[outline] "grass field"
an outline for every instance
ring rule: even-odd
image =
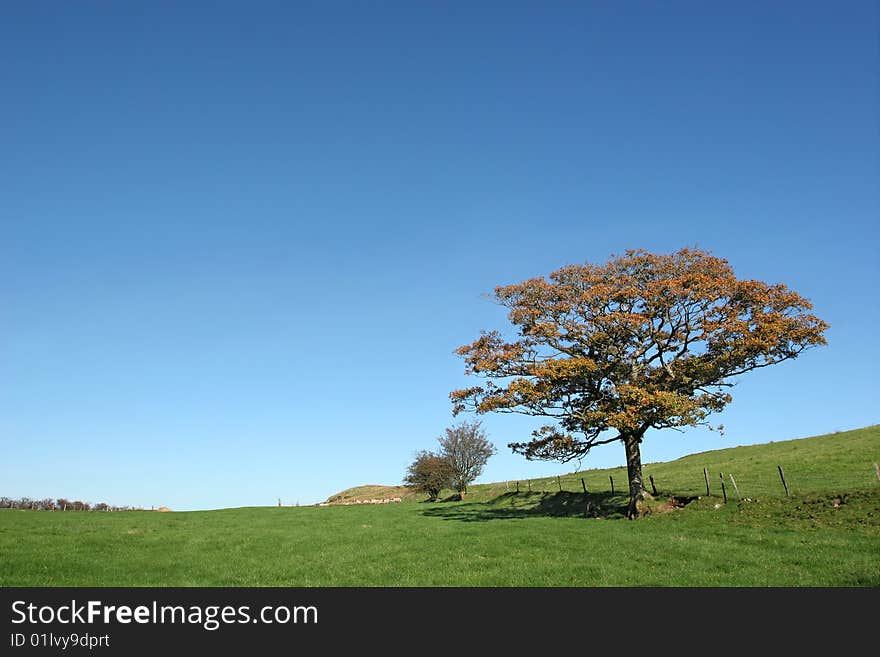
[[[680,510],[654,513],[636,522],[621,520],[620,509],[625,502],[624,470],[593,470],[561,477],[562,492],[555,478],[531,481],[532,492],[512,493],[504,482],[474,487],[464,502],[277,508],[247,508],[189,513],[0,511],[0,586],[606,586],[629,585],[690,586],[880,586],[880,485],[871,465],[880,459],[880,426],[826,436],[708,452],[644,468],[656,480],[659,503],[670,496],[699,497]],[[718,472],[733,473],[745,501],[728,488],[729,504],[721,504]],[[600,517],[584,519],[583,476]],[[785,498],[775,465],[784,467],[793,495]],[[705,497],[702,467],[712,472],[712,497]],[[620,488],[611,496],[609,473]]]

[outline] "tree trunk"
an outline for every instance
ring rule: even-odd
[[[640,446],[641,438],[644,432],[640,434],[628,434],[623,441],[625,446],[629,488],[629,504],[627,510],[627,518],[632,519],[638,518],[641,504],[649,495],[644,485],[640,453]]]

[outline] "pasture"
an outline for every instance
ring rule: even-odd
[[[521,481],[519,494],[506,482],[475,486],[464,501],[427,503],[414,500],[380,505],[239,508],[212,511],[165,513],[134,511],[113,513],[0,510],[0,586],[876,586],[880,585],[880,484],[871,464],[880,459],[880,426],[818,437],[707,452],[666,463],[645,465],[645,476],[653,475],[657,486],[656,511],[638,521],[623,520],[620,511],[627,495],[623,470],[592,470],[543,480]],[[728,486],[728,504],[721,499],[719,472],[734,474],[743,499]],[[775,469],[781,463],[792,491],[787,498]],[[711,496],[706,497],[702,468],[711,472]],[[690,502],[681,508],[669,509],[669,497]],[[596,517],[583,517],[587,500]],[[612,496],[609,475],[620,482]],[[581,477],[590,493],[583,496]]]

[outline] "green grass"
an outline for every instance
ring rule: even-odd
[[[709,471],[711,494],[721,495],[719,473],[724,473],[728,494],[736,500],[736,494],[731,485],[729,474],[733,474],[742,497],[785,496],[776,465],[781,465],[792,493],[806,495],[856,489],[869,489],[879,483],[872,465],[880,460],[880,424],[866,428],[809,438],[729,448],[694,454],[669,462],[643,464],[645,484],[650,488],[648,477],[653,475],[659,494],[666,492],[681,495],[706,495],[703,467]],[[562,490],[582,492],[580,478],[584,479],[589,492],[610,492],[609,474],[614,479],[616,493],[627,490],[626,468],[591,470],[560,475]],[[473,501],[489,500],[514,488],[515,481],[508,486],[504,482],[475,486],[469,493]],[[531,479],[532,491],[558,491],[556,477]],[[527,480],[520,480],[520,491],[527,491]]]
[[[610,496],[607,471],[591,471],[563,477],[564,492],[557,492],[555,479],[545,480],[547,492],[512,493],[501,483],[474,487],[465,502],[281,508],[248,508],[186,513],[68,513],[9,510],[0,512],[0,586],[494,586],[880,586],[880,485],[870,464],[880,459],[880,426],[828,436],[702,453],[669,463],[647,465],[662,493],[703,496],[680,510],[653,514],[635,523],[618,518],[624,495]],[[716,471],[733,472],[743,493],[753,499],[719,506],[720,496],[705,497],[702,467]],[[583,519],[582,475],[605,517]],[[775,468],[781,462],[795,494],[786,499]]]

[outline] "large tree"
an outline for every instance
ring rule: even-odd
[[[486,384],[451,392],[455,414],[462,411],[518,413],[551,418],[553,423],[533,431],[531,440],[508,445],[528,459],[570,460],[583,458],[595,446],[619,441],[625,448],[629,485],[628,517],[637,517],[646,494],[642,476],[640,445],[647,430],[703,425],[711,413],[720,411],[732,400],[727,391],[737,375],[797,357],[804,349],[825,343],[826,323],[808,312],[812,304],[783,285],[737,279],[728,262],[705,251],[687,248],[665,256],[634,249],[601,265],[588,264],[566,266],[548,276],[496,288],[495,299],[509,310],[509,321],[518,329],[516,337],[506,341],[498,331],[482,332],[477,340],[456,350],[466,363],[466,373],[487,378]]]

